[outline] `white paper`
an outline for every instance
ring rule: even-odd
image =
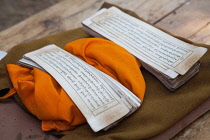
[[[1,51],[0,52],[0,60],[4,58],[7,54],[7,52]]]
[[[118,44],[126,49],[139,59],[165,74],[171,77],[175,77],[179,74],[183,75],[203,56],[207,50],[206,48],[194,46],[186,43],[173,37],[150,25],[129,15],[124,13],[115,7],[111,7],[111,8],[92,18],[92,24],[86,25],[94,31],[98,33],[108,39]]]
[[[60,48],[54,45],[50,45],[41,49],[25,54],[24,57],[31,60],[40,66],[53,76],[63,88],[78,107],[83,114],[86,118],[88,122],[92,129],[96,132],[108,126],[121,118],[130,112],[130,109],[133,107],[129,104],[125,104],[123,99],[122,101],[122,95],[118,93],[102,78],[95,72],[94,68],[78,58],[65,51]]]

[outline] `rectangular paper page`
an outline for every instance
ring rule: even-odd
[[[125,100],[125,102],[123,103],[127,104],[128,107],[131,106],[129,109],[130,109],[130,113],[128,114],[132,114],[141,104],[141,100],[129,90],[114,79],[106,74],[90,65],[89,65],[92,71],[101,77],[114,91],[116,91],[117,94],[119,94],[119,96],[123,96],[123,97]],[[32,69],[35,68],[37,68],[41,70],[47,72],[43,68],[33,61],[30,61],[32,60],[25,58],[21,58],[17,63],[18,65]]]
[[[7,54],[7,52],[1,51],[0,52],[0,60],[4,58]]]
[[[91,29],[96,32],[108,39],[120,45],[126,49],[139,59],[165,74],[170,73],[174,71],[182,75],[184,75],[192,66],[194,64],[204,55],[207,50],[206,48],[194,46],[186,43],[173,37],[150,25],[127,14],[114,7],[112,7],[105,11],[104,8],[102,13],[92,18],[92,22],[88,22],[84,21],[83,24],[84,24]]]
[[[23,56],[33,61],[43,68],[50,74],[54,77],[67,93],[77,106],[86,118],[88,122],[92,129],[96,132],[106,127],[114,122],[118,120],[130,112],[129,108],[132,106],[126,106],[121,99],[121,97],[117,94],[115,92],[106,82],[95,73],[94,74],[91,67],[86,63],[73,55],[58,47],[54,45],[49,45],[33,52],[28,53]]]

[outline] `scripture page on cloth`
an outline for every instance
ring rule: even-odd
[[[112,7],[108,9],[103,9],[98,12],[94,15],[81,23],[84,25],[108,39],[120,45],[126,49],[139,59],[144,62],[150,65],[156,69],[169,76],[174,79],[179,74],[183,75],[206,53],[207,49],[202,47],[198,47],[184,42],[173,37],[150,25],[127,14],[121,11],[115,7]]]
[[[88,123],[95,132],[110,126],[113,123],[119,120],[134,111],[133,109],[135,109],[140,106],[140,100],[134,95],[130,92],[130,97],[128,96],[131,101],[129,103],[128,99],[124,98],[120,91],[126,91],[126,88],[121,88],[118,85],[118,91],[110,85],[110,81],[109,83],[99,76],[102,75],[96,69],[75,56],[58,47],[54,45],[49,45],[42,48],[24,55],[25,58],[31,61],[30,65],[33,65],[33,62],[42,68],[54,77],[67,93],[77,106],[86,118]],[[22,63],[24,63],[21,59]],[[110,79],[105,76],[106,78]]]

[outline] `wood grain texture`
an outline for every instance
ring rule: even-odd
[[[124,2],[121,0],[105,0],[108,1],[106,2],[113,3],[127,9],[134,11],[142,18],[147,21],[151,23],[154,23],[161,19],[172,12],[173,11],[189,1],[190,0],[160,0],[156,1],[152,0],[133,0],[128,2]]]
[[[61,0],[0,0],[0,31],[9,27],[29,17],[34,14],[51,6],[60,1]]]
[[[45,10],[40,12],[21,22],[1,32],[0,35],[1,40],[0,41],[0,50],[7,51],[13,46],[18,44],[36,39],[41,38],[48,35],[60,32],[79,27],[81,26],[80,22],[86,18],[88,14],[89,15],[93,14],[99,8],[102,3],[102,1],[92,0],[66,0],[60,2]]]
[[[210,136],[210,111],[209,111],[203,115],[196,120],[183,130],[176,135],[176,136],[171,139],[172,140],[209,140]]]
[[[193,34],[189,37],[189,39],[195,42],[207,44],[210,44],[210,22],[209,22],[197,32]]]
[[[21,22],[1,32],[0,33],[0,50],[7,51],[11,49],[14,46],[21,43],[26,42],[40,38],[52,34],[68,30],[79,27],[81,27],[81,21],[85,19],[97,11],[104,1],[102,0],[66,0],[60,2],[45,10],[40,12]],[[104,0],[106,1],[123,7],[136,12],[139,16],[143,18],[152,22],[155,22],[171,12],[182,4],[187,2],[187,0],[178,0],[174,1],[168,0],[159,0],[158,2],[153,0],[130,0],[129,2],[121,0]],[[155,11],[154,15],[150,14]]]
[[[209,0],[191,0],[168,16],[156,24],[159,27],[165,29],[170,32],[176,35],[181,36],[187,38],[189,38],[194,34],[198,32],[206,26],[210,21],[210,4]]]

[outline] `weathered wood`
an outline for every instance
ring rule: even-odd
[[[189,38],[191,40],[198,43],[210,44],[210,22],[205,25],[207,26],[205,26],[198,31],[200,32],[197,32],[191,35]]]
[[[92,0],[66,0],[60,2],[45,10],[40,12],[21,22],[1,32],[0,35],[1,40],[0,45],[0,50],[7,51],[13,46],[23,42],[25,42],[43,37],[51,34],[56,33],[63,31],[81,26],[79,22],[84,19],[83,14],[87,13],[90,15],[94,13],[102,3],[102,1]],[[82,18],[79,20],[77,19]]]
[[[107,2],[115,4],[127,9],[134,11],[142,18],[147,21],[151,23],[155,23],[157,21],[161,18],[168,14],[175,9],[179,7],[189,1],[190,0],[177,0],[173,1],[165,0],[160,0],[156,1],[152,0],[134,0],[127,2],[127,1],[125,2],[121,0],[106,0]]]
[[[210,124],[209,126],[210,120],[210,111],[209,111],[200,117],[195,121],[179,133],[171,140],[183,140],[187,139],[194,140],[206,140],[210,138]],[[190,39],[192,41],[199,43],[206,44],[210,45],[210,24],[208,23],[202,27],[201,28],[201,29],[190,36],[187,38]],[[181,34],[178,35],[181,36]],[[209,49],[208,51],[210,51]]]
[[[79,27],[82,27],[80,22],[94,13],[95,13],[103,2],[104,1],[90,0],[66,0],[60,2],[49,8],[36,14],[25,20],[1,32],[0,33],[0,50],[7,51],[16,45],[25,42],[43,37],[52,34],[60,32]],[[108,2],[112,2],[112,3],[134,11],[136,11],[139,16],[147,20],[154,22],[160,19],[184,3],[189,0],[178,0],[174,1],[168,0],[159,0],[158,2],[153,0],[132,0],[128,1],[118,0],[113,1],[109,0],[105,0]],[[154,11],[151,9],[155,9],[155,14],[153,15],[150,13]]]
[[[156,24],[159,27],[165,29],[170,32],[176,35],[188,38],[194,34],[198,32],[205,26],[210,22],[210,4],[209,0],[191,0],[183,6],[175,11],[171,14]]]
[[[210,111],[209,111],[203,115],[196,120],[183,130],[170,140],[209,140],[210,136],[210,124],[209,126],[210,120]]]

